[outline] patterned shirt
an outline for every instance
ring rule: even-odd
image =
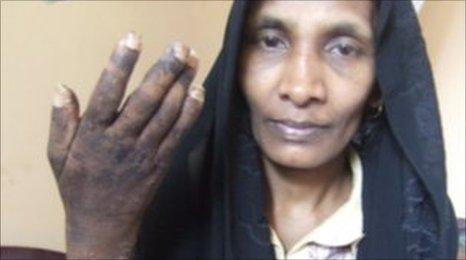
[[[349,159],[352,175],[352,186],[351,193],[347,201],[335,212],[317,227],[303,237],[286,253],[282,243],[275,232],[271,227],[271,239],[277,259],[356,259],[357,253],[357,245],[364,238],[363,229],[362,196],[362,168],[360,159],[355,151],[351,151]]]

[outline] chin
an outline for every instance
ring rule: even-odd
[[[318,168],[334,160],[343,151],[343,147],[341,150],[327,149],[330,146],[324,147],[317,145],[282,144],[269,144],[261,144],[262,151],[267,158],[273,163],[282,167],[300,170],[309,170]]]

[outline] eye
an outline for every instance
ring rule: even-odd
[[[264,50],[267,51],[282,51],[288,48],[289,44],[285,37],[276,32],[273,32],[266,30],[263,31],[258,33],[256,37],[255,38],[255,42],[259,48]]]
[[[361,56],[363,54],[362,49],[355,45],[346,41],[338,41],[340,42],[336,42],[329,44],[329,45],[326,49],[330,54],[337,57],[350,58],[357,58]]]
[[[271,36],[267,35],[266,36],[262,36],[260,39],[260,42],[261,46],[267,49],[270,48],[275,48],[284,49],[286,48],[286,44],[279,38],[275,36]]]

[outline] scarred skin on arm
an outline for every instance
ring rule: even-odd
[[[84,113],[80,116],[78,100],[72,90],[62,85],[58,88],[53,107],[48,150],[48,155],[59,189],[65,210],[66,218],[67,257],[73,259],[124,259],[131,258],[143,212],[156,192],[167,171],[174,150],[183,135],[196,119],[202,107],[204,99],[204,87],[191,84],[198,69],[198,59],[194,51],[180,43],[174,43],[156,63],[151,67],[138,87],[129,97],[119,111],[129,77],[137,61],[141,48],[140,39],[133,33],[128,33],[117,45],[111,56],[110,61],[102,73]]]

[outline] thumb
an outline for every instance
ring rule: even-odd
[[[79,104],[76,96],[71,89],[60,83],[56,89],[53,101],[53,105],[49,138],[48,143],[48,157],[55,176],[58,180],[59,177],[65,162],[73,139],[79,124]]]

